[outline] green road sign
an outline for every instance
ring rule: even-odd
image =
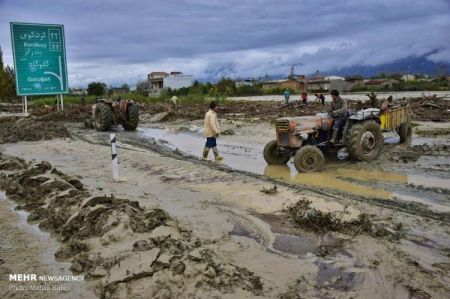
[[[16,77],[16,82],[17,94],[21,96],[32,95],[58,94],[67,93],[68,89],[67,68],[65,50],[64,29],[63,25],[21,23],[10,22],[13,53]]]

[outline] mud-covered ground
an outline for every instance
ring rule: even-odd
[[[33,112],[31,118],[6,120],[7,130],[0,122],[0,189],[6,192],[0,199],[1,226],[2,235],[0,269],[0,294],[2,298],[35,298],[32,294],[9,289],[8,273],[34,273],[56,275],[69,272],[86,277],[84,283],[69,283],[70,291],[51,291],[36,293],[38,298],[224,298],[448,298],[450,294],[450,232],[449,146],[448,123],[424,122],[415,121],[415,133],[412,146],[395,145],[395,135],[386,137],[387,145],[380,159],[372,163],[355,163],[329,156],[324,172],[310,175],[297,174],[291,165],[284,167],[267,167],[262,160],[261,149],[274,135],[274,128],[267,116],[277,117],[278,111],[255,113],[255,105],[244,112],[237,106],[220,114],[222,128],[229,133],[219,138],[219,147],[225,158],[223,163],[205,162],[198,159],[203,145],[200,116],[205,110],[170,113],[164,121],[155,121],[154,114],[171,109],[163,105],[158,108],[142,108],[140,129],[136,132],[115,131],[118,140],[120,182],[112,181],[109,132],[99,133],[83,128],[82,120],[89,110],[71,106],[64,115]],[[40,125],[42,133],[29,139],[31,132],[25,128]],[[48,232],[43,241],[40,231]],[[55,124],[42,127],[40,122]]]

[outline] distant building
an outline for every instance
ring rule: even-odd
[[[284,89],[288,89],[295,92],[302,91],[304,90],[305,86],[304,82],[299,81],[297,78],[288,78],[290,79],[273,80],[262,82],[262,84],[263,88],[268,89],[279,88]]]
[[[159,93],[163,88],[163,84],[164,78],[168,76],[169,74],[165,72],[150,72],[152,73],[148,74],[148,79],[150,90],[149,92],[155,94],[159,94]]]
[[[301,82],[296,79],[292,78],[291,78],[280,83],[280,87],[283,89],[289,89],[292,91],[299,92],[297,91],[302,91],[305,89],[305,85],[304,82]]]
[[[167,89],[169,88],[173,90],[179,89],[185,87],[189,87],[193,85],[194,81],[194,77],[191,75],[185,75],[181,72],[171,72],[170,74],[165,72],[153,72],[148,75],[148,80],[150,88],[150,93],[155,94],[159,94],[162,89]]]
[[[403,75],[401,78],[402,81],[414,81],[416,80],[416,76],[414,75],[406,74],[407,75]]]
[[[239,80],[235,82],[235,86],[237,87],[248,86],[252,86],[257,82],[253,79],[247,79],[245,80]]]
[[[266,89],[270,89],[280,87],[280,83],[286,81],[286,79],[283,79],[279,80],[269,80],[262,82],[262,87]]]
[[[86,89],[82,88],[73,88],[69,89],[69,94],[72,95],[79,95],[83,96],[88,94],[87,93]]]
[[[365,80],[364,83],[365,86],[374,86],[383,87],[387,86],[391,88],[393,85],[397,83],[400,82],[394,79],[368,79],[370,80]]]
[[[173,72],[163,79],[163,88],[169,88],[173,90],[176,89],[184,88],[192,86],[194,83],[194,77],[191,75],[185,75],[180,72]]]
[[[330,89],[330,81],[325,79],[324,77],[314,77],[316,78],[311,78],[307,80],[307,87],[308,91],[329,91]]]
[[[344,77],[336,76],[330,76],[326,77],[318,77],[310,78],[307,82],[307,87],[308,91],[313,92],[329,92],[334,89],[338,90],[340,92],[344,92],[342,91],[347,90],[347,82],[346,82]]]
[[[340,76],[328,76],[323,79],[330,81],[341,80],[345,80],[345,78]]]
[[[346,91],[350,91],[354,88],[359,86],[363,86],[364,85],[364,81],[362,78],[354,77],[349,77],[351,78],[346,78],[346,86],[344,90]]]

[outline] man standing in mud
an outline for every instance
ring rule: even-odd
[[[204,134],[207,139],[203,152],[203,160],[207,160],[208,155],[211,148],[215,157],[215,161],[219,161],[224,159],[218,154],[216,139],[220,135],[220,130],[217,116],[216,111],[217,113],[217,107],[216,102],[212,101],[209,106],[209,111],[205,114],[204,125]]]
[[[285,98],[285,104],[288,104],[289,102],[290,95],[290,91],[287,89],[283,92],[285,93],[283,94]]]
[[[330,143],[336,143],[340,129],[345,125],[345,123],[347,116],[347,100],[340,97],[339,93],[336,89],[331,91],[332,101],[331,106],[329,110],[329,111],[332,116],[334,120],[332,138],[331,136]]]

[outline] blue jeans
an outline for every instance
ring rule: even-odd
[[[207,148],[213,148],[217,146],[216,139],[215,137],[207,137],[207,140],[205,146]]]
[[[344,126],[346,122],[346,116],[338,116],[334,118],[333,130],[336,131],[337,131],[341,130]]]

